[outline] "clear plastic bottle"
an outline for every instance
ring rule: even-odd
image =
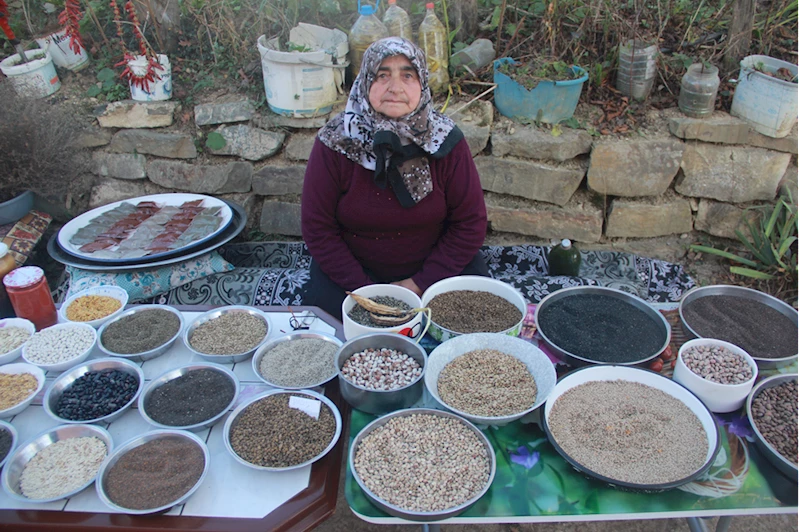
[[[616,88],[623,94],[637,100],[642,101],[647,98],[652,89],[657,71],[656,58],[657,60],[658,47],[638,40],[630,40],[619,46],[619,60],[616,81]]]
[[[462,67],[470,69],[473,72],[490,64],[495,59],[495,50],[492,42],[487,39],[476,39],[472,44],[452,55],[450,59],[450,65],[455,69]]]
[[[404,38],[410,41],[413,41],[413,35],[410,17],[406,11],[400,7],[396,5],[396,0],[388,0],[389,6],[384,15],[383,19],[383,23],[386,27],[390,36],[396,36]]]
[[[366,5],[362,5],[360,0],[358,1],[358,9],[360,16],[353,25],[350,31],[349,38],[350,67],[353,80],[359,73],[363,56],[366,50],[373,42],[389,36],[388,31],[386,27],[374,13],[379,5],[379,0],[376,1],[376,6]]]
[[[448,39],[446,30],[441,22],[435,14],[435,4],[431,2],[426,4],[427,13],[419,28],[419,45],[426,55],[429,73],[429,84],[431,91],[435,93],[446,91],[449,83],[449,77],[448,68],[449,64]]]
[[[572,243],[569,239],[563,239],[560,243],[556,245],[550,250],[548,255],[549,275],[554,276],[578,276],[581,263],[581,256],[579,250]]]
[[[690,66],[681,81],[681,88],[678,100],[678,106],[685,115],[695,118],[702,118],[711,115],[715,108],[715,102],[720,82],[717,66],[695,63]]]

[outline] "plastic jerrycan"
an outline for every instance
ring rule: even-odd
[[[365,51],[373,42],[389,36],[388,30],[375,14],[376,11],[379,6],[379,0],[377,0],[376,5],[361,4],[361,0],[358,0],[358,9],[360,16],[353,25],[350,31],[348,39],[351,65],[350,65],[353,81],[357,76],[360,70],[362,59]]]
[[[429,74],[429,85],[432,92],[437,93],[446,91],[449,84],[449,77],[448,68],[449,64],[448,39],[446,29],[435,14],[435,4],[431,2],[426,4],[427,13],[419,28],[419,44],[426,55]]]
[[[386,27],[390,36],[396,36],[404,38],[410,41],[414,40],[410,17],[406,11],[400,7],[396,5],[396,0],[388,0],[389,6],[384,15],[383,19],[383,23]]]

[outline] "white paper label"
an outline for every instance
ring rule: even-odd
[[[321,401],[297,396],[291,396],[288,404],[290,408],[294,408],[302,411],[315,419],[318,419],[321,408]]]

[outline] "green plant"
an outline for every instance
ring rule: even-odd
[[[96,75],[98,83],[92,86],[86,91],[86,95],[90,97],[95,97],[109,102],[118,101],[126,98],[128,94],[128,88],[118,82],[116,73],[111,69],[106,67],[99,70]]]

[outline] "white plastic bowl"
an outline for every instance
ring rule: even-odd
[[[406,328],[410,328],[412,332],[418,335],[421,331],[422,313],[417,313],[409,322],[393,327],[371,327],[362,325],[352,320],[347,314],[357,305],[355,301],[349,294],[342,303],[342,318],[345,337],[348,340],[364,334],[379,333],[397,333]],[[422,302],[418,295],[406,288],[398,285],[386,284],[375,284],[362,287],[353,291],[357,295],[369,298],[377,296],[387,296],[400,300],[414,308],[422,308]]]
[[[63,322],[78,323],[82,323],[87,324],[97,329],[105,323],[123,312],[128,302],[129,297],[127,292],[123,288],[112,285],[106,286],[99,286],[88,288],[74,294],[66,300],[59,310],[59,316]],[[114,298],[121,302],[120,308],[105,317],[89,321],[80,322],[67,319],[67,310],[72,303],[79,298],[85,296],[105,296]]]
[[[16,405],[0,411],[0,419],[6,419],[20,413],[24,410],[31,404],[35,397],[43,388],[45,384],[45,376],[44,371],[34,365],[23,363],[16,363],[0,366],[0,373],[11,374],[21,374],[28,373],[32,375],[37,379],[38,385],[36,389],[24,400]]]
[[[673,379],[691,391],[714,413],[726,413],[740,409],[746,400],[757,378],[758,370],[756,362],[747,352],[731,343],[716,339],[700,338],[685,342],[679,350],[674,370]],[[684,353],[690,349],[698,346],[719,346],[743,357],[752,369],[754,375],[747,381],[740,384],[722,384],[708,380],[691,371],[686,365],[683,359]]]
[[[40,368],[45,371],[64,371],[86,360],[92,352],[96,345],[97,341],[97,332],[95,328],[85,323],[75,322],[69,322],[55,325],[38,332],[49,330],[76,327],[83,328],[89,330],[93,336],[93,342],[84,352],[68,360],[52,364],[42,364],[31,361],[27,356],[27,351],[31,343],[30,341],[23,346],[22,357],[26,362]]]
[[[29,331],[31,336],[36,332],[34,324],[28,320],[20,318],[8,318],[6,319],[0,320],[0,328],[7,327],[18,327]],[[23,347],[27,341],[6,353],[0,355],[0,364],[7,364],[17,359],[21,355]]]

